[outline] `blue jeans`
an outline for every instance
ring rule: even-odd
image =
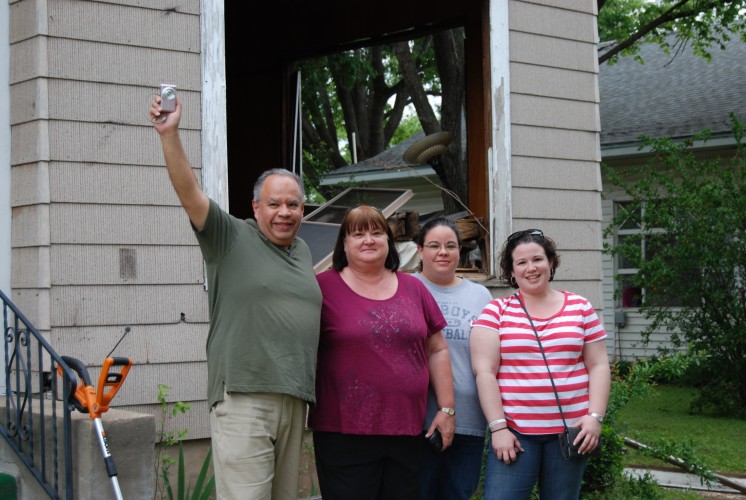
[[[489,450],[485,481],[484,500],[505,500],[528,499],[538,478],[541,499],[562,500],[575,500],[579,498],[582,479],[588,459],[587,455],[580,459],[564,459],[562,455],[556,434],[546,435],[524,435],[511,430],[517,437],[525,451],[518,454],[518,460],[510,464],[497,459],[493,449]]]
[[[428,443],[424,442],[423,458],[420,476],[420,499],[425,500],[469,500],[478,487],[481,470],[481,465],[485,449],[485,437],[456,434],[452,445],[442,453],[436,452]]]

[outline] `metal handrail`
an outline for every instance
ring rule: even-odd
[[[0,290],[3,308],[5,407],[0,418],[0,433],[48,495],[52,498],[73,499],[73,477],[71,415],[73,408],[69,403],[77,383],[77,377],[41,334],[4,293]],[[60,410],[62,414],[62,453],[59,452],[60,434],[57,423]],[[59,411],[55,397],[61,392],[64,403]],[[46,418],[51,418],[50,433],[45,424]],[[64,480],[62,486],[60,482],[60,470]]]

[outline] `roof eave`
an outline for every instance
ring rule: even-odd
[[[423,176],[430,177],[437,176],[431,166],[411,166],[393,167],[384,169],[350,173],[337,174],[331,173],[325,175],[320,182],[320,186],[334,185],[345,182],[373,182],[383,180],[396,180]]]
[[[653,150],[649,147],[642,147],[641,141],[630,143],[624,143],[601,146],[601,155],[603,160],[618,159],[652,154]],[[736,146],[736,140],[732,135],[726,136],[712,137],[706,141],[700,140],[692,141],[691,150],[700,150],[715,149]],[[675,141],[691,140],[687,138],[682,138]]]

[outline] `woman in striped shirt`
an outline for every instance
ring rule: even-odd
[[[517,293],[491,301],[473,324],[470,341],[472,365],[476,378],[480,403],[490,428],[492,452],[488,458],[484,500],[529,498],[537,479],[542,499],[577,499],[589,453],[599,445],[601,426],[610,391],[610,369],[604,341],[607,335],[589,300],[571,292],[555,290],[550,285],[560,261],[554,242],[539,230],[531,229],[512,234],[505,243],[500,258],[501,278],[517,289]],[[564,431],[562,413],[568,426],[582,428],[575,442],[584,456],[580,459],[563,459],[557,436]],[[531,321],[536,329],[546,356],[544,361]],[[562,408],[561,415],[552,383],[553,379]]]

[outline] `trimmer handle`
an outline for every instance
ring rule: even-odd
[[[75,371],[78,376],[82,379],[85,385],[91,385],[91,381],[86,365],[79,360],[68,356],[61,356],[62,360],[71,368]]]
[[[68,403],[72,404],[77,410],[83,413],[89,413],[92,419],[98,418],[109,409],[109,404],[123,383],[132,365],[132,359],[121,357],[108,357],[104,360],[98,382],[97,390],[94,390],[87,368],[80,360],[66,356],[62,356],[62,360],[77,374],[80,380],[71,393]],[[110,371],[113,366],[121,367],[120,371]],[[62,368],[58,366],[58,374],[62,375]]]
[[[109,404],[123,383],[132,365],[132,359],[123,357],[107,357],[104,361],[98,382],[97,397],[97,401],[100,407],[99,410],[102,413],[108,410]],[[109,371],[115,366],[122,367],[120,371],[116,372]]]
[[[74,391],[71,391],[68,403],[73,404],[76,409],[83,413],[89,413],[89,408],[96,408],[96,396],[94,392],[86,365],[79,360],[68,356],[61,356],[62,360],[76,373],[80,380],[75,386]],[[62,376],[62,369],[58,365],[58,374]]]

